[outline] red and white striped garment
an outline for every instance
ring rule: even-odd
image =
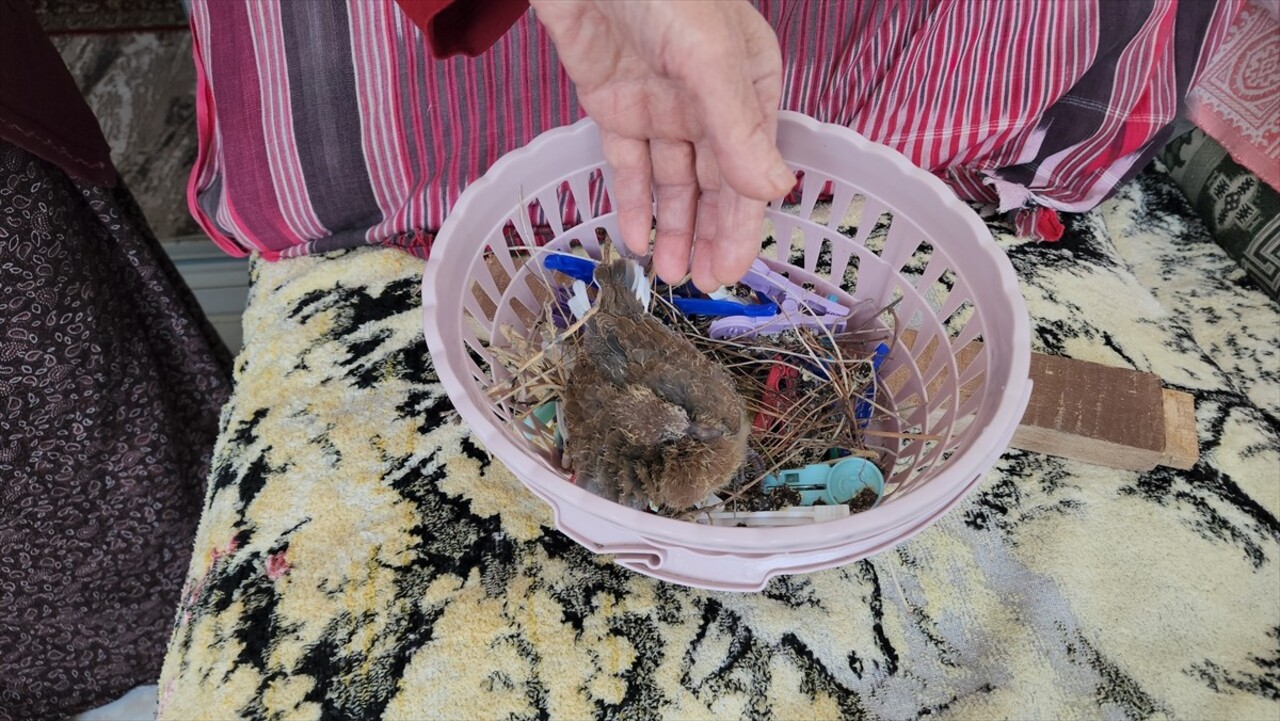
[[[230,254],[258,252],[268,260],[365,244],[393,245],[424,256],[438,227],[463,188],[503,155],[548,129],[577,121],[583,114],[545,33],[527,11],[486,53],[435,60],[430,42],[395,0],[348,0],[344,3],[193,1],[192,17],[198,78],[199,156],[188,187],[192,211],[210,236]],[[1056,0],[1049,2],[982,0],[758,0],[758,8],[778,32],[785,60],[783,107],[846,126],[895,148],[945,181],[964,199],[992,203],[1014,213],[1021,233],[1054,240],[1062,232],[1055,211],[1086,212],[1139,170],[1169,138],[1189,86],[1238,9],[1241,0]]]

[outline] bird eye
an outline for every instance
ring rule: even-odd
[[[723,430],[707,424],[699,422],[694,422],[689,425],[687,432],[689,436],[702,441],[707,441],[722,437],[725,434]]]

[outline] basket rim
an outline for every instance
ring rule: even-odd
[[[907,495],[838,522],[773,528],[709,526],[645,513],[604,499],[564,479],[542,458],[508,438],[489,409],[471,392],[474,382],[465,370],[445,361],[448,344],[461,345],[458,333],[450,340],[443,332],[446,322],[461,330],[462,317],[444,319],[437,317],[445,300],[440,296],[438,276],[458,272],[441,258],[447,253],[472,251],[472,260],[481,256],[484,246],[455,232],[475,202],[495,184],[495,178],[532,162],[557,145],[594,142],[598,148],[598,126],[589,118],[543,132],[529,143],[500,157],[482,176],[465,188],[440,228],[422,274],[423,331],[438,378],[455,409],[487,450],[528,487],[536,486],[538,499],[555,498],[550,504],[560,525],[565,504],[583,514],[635,535],[636,539],[660,547],[680,547],[695,551],[720,552],[782,552],[844,545],[901,527],[910,527],[921,517],[929,517],[940,504],[951,506],[976,485],[968,480],[986,473],[1004,452],[1024,412],[1030,391],[1030,321],[1013,266],[980,218],[937,177],[915,165],[895,149],[870,140],[848,127],[820,121],[795,111],[779,111],[779,131],[789,127],[816,136],[836,135],[861,153],[878,156],[930,196],[923,201],[947,207],[976,237],[977,245],[964,251],[983,255],[990,270],[984,281],[998,286],[1011,305],[1012,324],[1008,336],[1012,354],[1007,375],[986,380],[1001,383],[1002,395],[988,425],[946,461],[945,473],[964,479],[932,493],[926,484]],[[832,533],[836,525],[845,525],[846,533]],[[576,170],[565,168],[561,173],[564,178]],[[860,190],[861,195],[875,197],[874,192]]]

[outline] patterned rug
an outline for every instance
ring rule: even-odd
[[[1192,471],[1123,472],[1011,450],[966,501],[934,526],[900,547],[849,567],[772,581],[761,594],[711,593],[655,582],[594,556],[555,530],[547,509],[470,439],[434,377],[421,332],[420,261],[393,250],[356,250],[274,264],[256,263],[234,398],[226,409],[190,573],[160,681],[160,718],[587,718],[958,719],[1099,718],[1273,719],[1280,715],[1280,310],[1208,236],[1168,177],[1152,169],[1096,212],[1073,220],[1062,243],[1017,242],[999,221],[992,226],[1019,271],[1034,321],[1036,350],[1151,371],[1197,397],[1203,460]]]
[[[29,0],[39,18],[42,27],[48,34],[81,33],[103,33],[145,30],[187,30],[188,26],[182,0]]]

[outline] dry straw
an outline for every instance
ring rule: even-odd
[[[881,452],[867,446],[867,437],[914,438],[918,436],[870,430],[855,414],[859,401],[877,380],[872,361],[875,346],[883,342],[895,343],[898,324],[892,305],[874,316],[889,318],[889,332],[880,328],[851,329],[839,334],[802,329],[753,338],[713,339],[707,331],[711,321],[690,317],[677,310],[670,295],[655,291],[652,311],[732,375],[753,419],[759,412],[772,421],[752,430],[747,463],[732,482],[718,493],[720,503],[670,515],[688,520],[708,510],[754,511],[786,506],[761,490],[765,475],[822,461],[833,448],[874,461],[887,471]],[[510,424],[552,462],[560,465],[562,457],[553,428],[533,415],[536,409],[561,397],[577,352],[582,329],[594,309],[562,330],[554,323],[557,314],[556,285],[569,285],[563,276],[534,272],[530,280],[548,283],[549,299],[524,335],[508,327],[501,328],[502,342],[492,344],[488,350],[510,377],[489,387],[489,398],[511,410]],[[766,402],[766,380],[777,365],[794,370],[797,380],[791,400],[773,405]],[[873,419],[894,414],[892,410],[872,401]],[[562,439],[571,448],[573,438]]]

